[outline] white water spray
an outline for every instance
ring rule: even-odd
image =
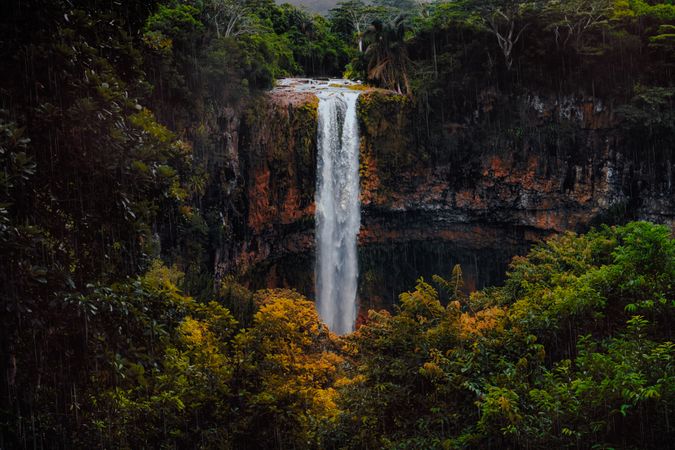
[[[354,330],[357,309],[356,302],[358,272],[357,249],[357,236],[360,225],[359,179],[359,139],[356,106],[358,92],[342,89],[328,89],[318,92],[319,101],[318,114],[318,158],[316,196],[316,289],[318,310],[321,317],[332,331],[339,334],[349,333]]]

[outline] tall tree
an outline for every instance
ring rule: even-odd
[[[253,28],[251,13],[250,8],[245,0],[208,0],[204,7],[204,13],[208,22],[215,28],[217,38],[235,36],[252,32]]]
[[[473,11],[477,11],[481,20],[490,33],[494,35],[497,40],[498,45],[502,52],[507,69],[511,70],[513,63],[513,51],[515,46],[520,40],[524,32],[530,25],[527,19],[528,13],[541,6],[543,0],[536,0],[525,2],[517,0],[472,0],[467,3],[467,7]]]
[[[411,94],[408,72],[409,59],[405,39],[406,24],[404,17],[398,15],[397,19],[385,24],[380,20],[375,20],[365,32],[364,39],[368,45],[365,52],[367,63],[367,77],[377,82],[383,87],[395,90],[400,93]]]
[[[365,29],[376,19],[381,17],[385,12],[384,8],[371,5],[367,5],[361,0],[348,0],[343,2],[339,2],[336,7],[330,10],[330,17],[334,28],[338,31],[345,32],[350,35],[354,34],[357,40],[358,49],[361,54],[364,50],[363,40]]]
[[[563,49],[570,46],[579,54],[594,54],[601,50],[595,46],[591,46],[588,40],[589,34],[606,26],[613,12],[613,0],[568,0],[564,1],[554,0],[547,3],[545,11],[548,16],[547,21],[551,21],[546,27],[554,33],[556,45]]]

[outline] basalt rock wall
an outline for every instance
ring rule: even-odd
[[[657,155],[636,153],[629,145],[619,119],[611,104],[593,98],[544,96],[526,94],[497,102],[495,93],[463,122],[442,124],[441,135],[436,140],[421,138],[414,121],[396,118],[409,131],[392,133],[386,125],[394,100],[380,98],[379,94],[363,95],[362,100],[363,125],[362,176],[364,211],[376,224],[381,213],[416,213],[426,217],[430,233],[444,233],[445,228],[460,224],[495,224],[524,227],[545,233],[584,229],[594,223],[627,219],[645,219],[675,225],[675,201],[672,183],[673,149],[664,149]],[[365,241],[378,240],[377,228],[367,226],[362,236]],[[411,106],[402,106],[412,116],[420,113]]]
[[[269,96],[257,100],[241,117],[239,132],[239,148],[236,156],[240,173],[240,187],[236,204],[238,209],[230,226],[234,231],[216,259],[216,276],[221,277],[227,274],[241,275],[249,272],[263,262],[305,252],[313,247],[314,190],[316,174],[316,139],[318,99],[312,95],[298,95],[291,97]],[[273,280],[269,280],[269,286],[278,284]]]
[[[588,96],[565,96],[526,92],[506,97],[493,89],[480,93],[478,107],[460,120],[450,121],[434,116],[405,97],[381,90],[365,90],[359,98],[361,141],[360,165],[362,208],[362,225],[360,234],[362,295],[378,297],[371,287],[385,282],[388,275],[377,266],[402,260],[409,275],[396,278],[410,283],[418,273],[450,266],[452,261],[468,265],[475,263],[474,279],[467,278],[472,288],[500,281],[496,273],[503,271],[509,258],[544,236],[566,230],[582,231],[595,224],[641,218],[675,226],[675,201],[672,183],[673,148],[646,155],[632,148],[613,103]],[[316,154],[317,100],[311,93],[271,93],[243,117],[238,152],[244,185],[242,191],[245,222],[224,258],[218,264],[218,274],[235,272],[256,286],[291,286],[311,294]],[[501,269],[490,269],[490,277],[481,276],[477,259],[493,253]]]

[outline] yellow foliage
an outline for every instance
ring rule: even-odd
[[[438,380],[442,379],[445,375],[443,371],[436,363],[432,362],[425,362],[420,370],[420,374],[432,380]]]
[[[467,339],[473,336],[482,336],[488,331],[495,331],[500,332],[504,330],[504,321],[506,317],[506,308],[498,307],[491,307],[480,311],[476,314],[462,313],[459,318],[460,328],[460,338]]]
[[[188,315],[181,323],[179,327],[179,332],[183,340],[190,345],[197,346],[204,343],[204,335],[208,332],[205,325],[189,316]]]
[[[187,219],[188,219],[192,218],[193,214],[193,209],[191,206],[187,205],[180,205],[179,208],[180,213]]]
[[[157,51],[164,51],[171,50],[173,46],[173,40],[169,37],[160,32],[148,32],[144,34],[142,39],[144,43],[150,48]]]
[[[175,152],[179,155],[186,157],[192,155],[193,151],[192,144],[188,141],[178,139],[174,142],[172,147]]]
[[[227,383],[231,373],[230,359],[227,353],[227,345],[214,331],[208,322],[188,316],[178,326],[179,339],[183,348],[180,354],[189,364],[194,374],[201,373],[212,381],[221,384]]]
[[[181,283],[184,275],[175,265],[171,267],[166,267],[160,259],[156,259],[151,263],[150,267],[142,279],[143,286],[152,291],[166,292],[172,294],[176,298],[180,296],[185,299],[189,299],[190,298],[181,296],[177,285]]]
[[[345,360],[337,353],[337,344],[327,328],[320,320],[313,303],[293,291],[283,290],[267,290],[256,294],[261,307],[254,317],[253,326],[239,335],[236,340],[237,359],[241,361],[244,369],[250,376],[251,388],[260,393],[255,396],[257,403],[264,402],[266,408],[282,408],[309,430],[313,420],[329,420],[337,414],[335,382],[342,377],[341,370]]]
[[[156,119],[152,111],[146,108],[142,108],[138,113],[132,114],[129,118],[131,123],[135,126],[140,129],[159,142],[165,144],[170,143],[175,137],[171,131],[156,121]]]
[[[340,389],[346,387],[362,383],[366,381],[366,377],[362,374],[358,374],[350,378],[341,376],[335,379],[333,385],[336,389]]]

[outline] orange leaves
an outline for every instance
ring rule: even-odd
[[[330,420],[338,414],[336,403],[337,393],[333,386],[342,375],[343,358],[337,353],[337,346],[326,326],[320,322],[313,303],[293,291],[270,290],[259,294],[262,305],[254,317],[253,326],[240,334],[236,339],[236,359],[241,362],[241,377],[251,395],[247,402],[253,414],[260,414],[261,420],[278,411],[284,411],[283,417],[277,417],[290,429],[283,432],[292,432],[293,438],[306,445],[311,439],[318,422]]]
[[[472,337],[484,336],[486,332],[493,331],[500,332],[504,330],[504,320],[507,316],[507,312],[506,308],[498,307],[490,307],[479,311],[475,314],[463,313],[459,317],[460,336],[463,339],[468,339]]]

